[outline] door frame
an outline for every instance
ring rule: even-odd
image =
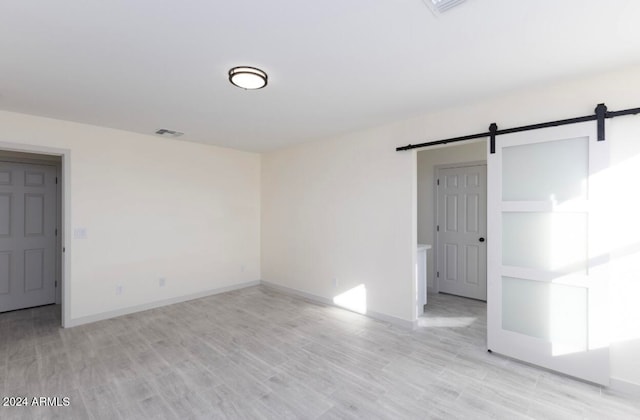
[[[61,323],[63,328],[70,324],[71,316],[71,282],[70,269],[71,263],[69,250],[67,250],[67,238],[71,237],[70,229],[71,225],[71,218],[70,211],[71,207],[70,180],[70,169],[71,151],[68,149],[57,148],[28,144],[16,143],[4,141],[0,137],[0,150],[10,152],[27,153],[60,157],[58,192],[60,201],[58,208],[59,210],[58,220],[60,224],[60,232],[59,245],[62,249],[59,250],[57,260],[60,275]]]
[[[433,191],[434,197],[434,206],[435,214],[433,220],[433,231],[435,234],[435,244],[433,253],[434,259],[433,259],[435,268],[434,272],[437,273],[441,271],[439,262],[440,258],[439,252],[440,248],[440,234],[437,229],[440,215],[439,209],[438,182],[442,170],[447,169],[467,167],[483,165],[487,167],[487,160],[474,161],[434,165],[434,187]],[[435,293],[440,293],[439,283],[440,279],[437,275],[434,277],[433,288]],[[487,198],[485,195],[485,213],[487,210]],[[485,266],[489,262],[485,258]],[[488,182],[488,178],[484,181]]]

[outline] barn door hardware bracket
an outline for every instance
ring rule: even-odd
[[[601,103],[596,106],[595,111],[596,116],[597,120],[597,141],[605,141],[605,120],[607,112],[607,106],[603,103]]]
[[[498,127],[496,123],[491,123],[489,127],[490,139],[490,153],[493,154],[495,153],[495,148],[496,136]]]

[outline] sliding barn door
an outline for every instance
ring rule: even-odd
[[[608,165],[608,142],[596,140],[596,122],[584,123],[497,136],[495,153],[488,153],[488,347],[492,351],[586,380],[602,384],[609,384],[609,361],[607,311],[607,262],[605,178]]]

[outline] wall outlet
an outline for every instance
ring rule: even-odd
[[[159,278],[158,285],[159,283],[159,287],[164,287],[166,283],[166,279],[164,278]]]
[[[116,295],[122,295],[123,293],[123,286],[121,285],[117,285],[116,288]]]
[[[332,280],[333,287],[337,287],[338,285],[338,278],[334,277]]]

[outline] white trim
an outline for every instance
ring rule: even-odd
[[[61,193],[61,208],[62,215],[60,231],[61,236],[59,240],[62,247],[68,249],[60,256],[61,270],[61,277],[62,299],[61,303],[62,309],[62,327],[66,327],[71,319],[71,280],[70,271],[71,263],[69,246],[66,243],[66,238],[70,238],[71,220],[71,202],[70,195],[71,187],[70,164],[71,150],[67,149],[49,147],[30,144],[15,143],[3,141],[0,141],[0,150],[28,153],[32,153],[57,156],[61,156],[61,181],[60,185]]]
[[[275,290],[282,293],[287,294],[306,299],[311,301],[329,306],[337,306],[330,299],[315,295],[295,289],[284,286],[279,285],[274,283],[263,280],[261,280],[261,285]]]
[[[444,169],[460,168],[478,166],[487,164],[487,159],[483,160],[469,161],[464,162],[450,163],[446,163],[434,165],[435,172],[437,178],[438,175],[438,171]],[[455,147],[455,145],[450,145],[451,147]]]
[[[412,150],[410,159],[411,165],[411,240],[410,244],[411,248],[411,268],[412,272],[411,283],[411,325],[407,328],[415,328],[417,324],[417,317],[423,313],[423,308],[418,309],[416,302],[422,299],[418,299],[418,289],[417,278],[418,274],[417,259],[418,231],[418,159],[417,150]],[[385,315],[373,312],[372,316],[378,316],[378,319],[384,320]],[[425,271],[425,282],[429,277]],[[386,322],[394,322],[391,320],[386,320]],[[426,295],[424,299],[426,303]]]
[[[66,323],[65,328],[72,327],[117,317],[160,307],[174,304],[231,291],[259,285],[261,280],[247,282],[223,287],[172,298],[156,301],[115,310],[73,319]]]
[[[610,380],[609,389],[630,396],[636,397],[640,397],[640,384],[633,383],[620,379],[611,377]]]
[[[264,286],[268,287],[280,292],[291,295],[303,298],[313,302],[335,307],[349,311],[349,309],[334,304],[332,300],[327,298],[312,294],[302,291],[262,280],[260,283]],[[386,322],[405,329],[414,329],[417,325],[417,320],[412,322],[407,320],[373,311],[367,310],[367,314],[356,313],[376,320]]]
[[[404,319],[389,315],[369,310],[367,310],[367,314],[365,315],[376,320],[389,323],[400,328],[412,330],[417,328],[418,324],[418,320],[410,321]]]
[[[67,150],[62,153],[61,181],[61,210],[62,214],[61,241],[63,252],[61,261],[62,265],[61,271],[62,281],[62,328],[66,327],[71,321],[71,307],[72,303],[71,298],[71,248],[67,242],[71,237],[72,221],[71,192],[71,151]]]
[[[64,208],[63,201],[63,180],[62,157],[56,166],[56,227],[58,234],[56,240],[57,253],[56,254],[56,284],[56,298],[55,303],[58,305],[62,305],[62,286],[63,282],[62,275],[62,263],[64,256],[63,249],[64,243],[63,239],[64,213],[62,209]]]

